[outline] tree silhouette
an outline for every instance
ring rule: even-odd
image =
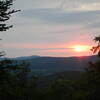
[[[4,22],[8,21],[13,13],[20,11],[21,10],[15,10],[10,7],[13,5],[13,0],[0,0],[0,32],[2,32],[8,30],[10,27],[11,29],[13,25],[8,25]],[[4,55],[6,53],[3,51],[1,52],[0,53],[0,57]],[[1,39],[0,38],[0,40],[1,40]]]
[[[97,46],[92,47],[91,51],[93,51],[93,53],[99,52],[98,53],[99,58],[100,56],[100,36],[97,37],[96,38],[95,36],[94,41],[97,42]]]
[[[5,31],[9,29],[10,28],[12,28],[12,25],[8,25],[4,23],[6,21],[10,19],[11,15],[12,14],[21,10],[17,10],[11,9],[11,7],[13,4],[13,0],[3,0],[5,1],[1,0],[3,1],[0,0],[0,23],[1,21],[0,26],[0,31]]]

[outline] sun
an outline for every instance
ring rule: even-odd
[[[82,46],[78,45],[80,46],[75,46],[74,49],[74,51],[78,52],[82,52],[87,51],[87,47],[86,46]]]
[[[75,47],[74,50],[78,52],[81,52],[82,50],[82,48],[80,47]]]

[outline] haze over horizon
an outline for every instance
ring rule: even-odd
[[[13,15],[8,23],[14,25],[14,27],[8,31],[0,33],[0,37],[4,40],[1,41],[2,48],[6,53],[8,58],[9,57],[30,56],[30,55],[51,56],[63,57],[76,56],[87,56],[92,54],[93,53],[89,50],[94,44],[94,42],[92,41],[94,37],[99,35],[100,33],[100,28],[99,30],[100,24],[100,20],[99,22],[100,14],[100,0],[50,0],[16,0],[14,3],[13,7],[16,9],[21,9],[21,12],[19,12]],[[85,47],[88,49],[82,51],[79,47],[80,46]],[[75,46],[78,46],[78,47],[74,49]]]

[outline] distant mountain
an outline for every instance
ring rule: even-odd
[[[30,60],[27,61],[26,59],[26,61],[30,64],[30,67],[34,73],[37,73],[41,75],[48,75],[52,74],[56,72],[73,71],[83,71],[85,67],[86,68],[88,66],[88,62],[91,61],[95,61],[99,59],[97,56],[83,56],[81,57],[40,57],[34,58]]]
[[[42,76],[43,74],[43,76],[45,75],[49,75],[60,72],[71,71],[83,71],[85,67],[86,68],[88,66],[88,62],[91,61],[95,61],[99,59],[97,56],[90,56],[74,57],[48,57],[32,56],[25,56],[27,57],[22,57],[12,58],[10,59],[16,60],[20,62],[25,61],[30,64],[29,65],[29,66],[34,74]]]
[[[9,59],[16,60],[30,60],[35,58],[39,58],[41,56],[34,55],[32,56],[25,56],[13,58],[11,58]]]

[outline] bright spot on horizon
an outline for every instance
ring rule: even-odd
[[[76,45],[78,46],[74,46],[74,51],[79,52],[83,52],[88,51],[88,47],[86,46]]]

